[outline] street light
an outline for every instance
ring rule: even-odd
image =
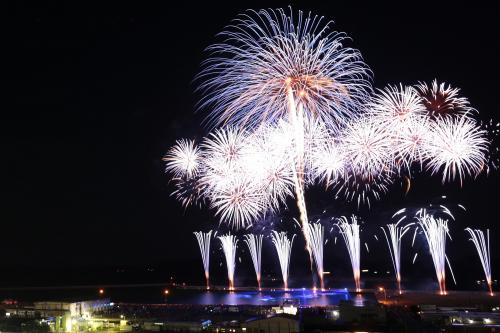
[[[387,299],[386,291],[385,288],[381,287],[378,288],[379,292],[383,292],[384,294],[384,301],[388,300]]]

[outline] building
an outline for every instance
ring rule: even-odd
[[[34,302],[33,304],[6,308],[6,312],[10,317],[29,318],[40,318],[46,321],[53,332],[61,333],[72,332],[76,332],[94,330],[101,328],[118,327],[123,326],[120,319],[110,322],[111,321],[91,317],[95,313],[106,309],[113,305],[109,300],[104,299],[102,300],[96,300],[72,302],[60,302],[52,301]]]
[[[299,320],[295,317],[290,315],[283,314],[279,314],[271,317],[251,319],[247,321],[241,325],[241,331],[248,333],[293,333],[300,332],[300,324]]]
[[[156,332],[160,331],[177,332],[201,332],[207,329],[211,324],[211,320],[189,321],[172,321],[156,320],[154,321],[145,321],[141,327],[143,330]]]
[[[377,303],[365,304],[361,306],[356,305],[353,301],[344,301],[339,303],[339,308],[338,313],[332,311],[332,316],[338,315],[338,319],[343,323],[350,324],[360,323],[371,324],[381,324],[386,322],[386,312],[385,308],[381,305]]]

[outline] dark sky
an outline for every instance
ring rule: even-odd
[[[169,196],[170,190],[161,159],[176,138],[199,136],[204,132],[200,124],[203,115],[194,114],[194,105],[199,97],[195,95],[192,80],[206,55],[203,50],[215,40],[214,36],[239,13],[248,8],[288,6],[288,2],[245,3],[236,0],[230,5],[210,1],[202,6],[187,1],[174,4],[169,1],[102,4],[94,5],[72,2],[32,5],[14,1],[3,14],[2,71],[3,90],[1,127],[2,149],[0,190],[4,199],[0,200],[2,265],[6,267],[52,265],[110,265],[159,264],[199,258],[191,231],[210,228],[215,220],[206,213],[191,208],[186,212]],[[388,83],[410,83],[437,78],[460,88],[484,119],[498,117],[499,37],[499,9],[474,2],[475,7],[417,2],[410,4],[365,5],[356,1],[291,2],[295,9],[310,10],[335,21],[335,28],[348,33],[353,39],[352,45],[360,50],[374,73],[375,87],[382,87]],[[464,225],[489,226],[497,235],[497,194],[499,181],[497,176],[482,177],[477,182],[467,181],[461,190],[457,184],[441,187],[438,179],[418,178],[410,195],[405,199],[400,188],[372,208],[374,212],[393,211],[406,205],[420,205],[444,194],[454,199],[449,204],[463,203],[469,209],[453,231],[471,255],[473,245],[465,243]],[[455,265],[462,266],[463,257],[458,254]],[[313,203],[319,211],[324,198]],[[367,218],[367,223],[382,224]]]

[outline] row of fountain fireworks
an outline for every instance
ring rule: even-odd
[[[413,245],[418,229],[422,230],[428,245],[429,251],[433,261],[440,294],[446,295],[446,264],[455,280],[454,274],[446,254],[446,240],[449,236],[448,221],[428,213],[425,209],[420,209],[415,216],[416,222],[402,224],[407,216],[403,216],[395,223],[388,224],[381,228],[386,239],[391,260],[393,265],[398,292],[402,294],[401,279],[401,242],[404,235],[414,227]],[[360,270],[360,258],[361,254],[360,239],[360,225],[355,215],[349,218],[344,216],[338,219],[336,224],[345,243],[351,262],[355,286],[357,292],[361,291]],[[272,230],[271,237],[279,262],[282,276],[284,289],[288,290],[288,279],[292,245],[296,235],[288,236],[286,232],[279,232]],[[483,268],[490,294],[493,295],[490,261],[490,252],[489,229],[485,233],[479,229],[466,228],[475,247]],[[308,226],[308,230],[316,271],[320,281],[320,288],[324,290],[323,272],[324,227],[319,223],[313,223]],[[238,240],[234,234],[229,233],[217,237],[221,243],[225,258],[230,291],[234,289],[234,276],[236,260],[236,251]],[[244,234],[244,240],[251,255],[259,291],[261,287],[261,259],[263,234]],[[194,232],[197,238],[202,258],[207,286],[209,288],[210,243],[212,238],[212,231],[206,232]],[[398,215],[404,211],[400,210],[393,217]]]

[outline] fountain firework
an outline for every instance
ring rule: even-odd
[[[384,227],[381,227],[386,238],[389,251],[395,272],[398,288],[399,294],[403,293],[402,292],[401,287],[401,268],[400,264],[401,252],[401,241],[403,237],[410,229],[410,227],[415,223],[410,223],[400,227],[400,223],[407,217],[403,216],[397,223],[388,224]]]
[[[289,239],[286,232],[278,232],[273,230],[271,235],[273,244],[274,244],[277,252],[284,284],[284,289],[287,290],[288,288],[288,279],[290,258],[291,254],[291,250],[295,236],[295,234]]]
[[[355,284],[356,292],[361,292],[360,283],[360,231],[356,216],[352,215],[350,224],[347,217],[343,216],[339,218],[338,226],[345,242],[349,255],[351,262]]]
[[[486,230],[486,238],[483,231],[479,229],[466,228],[465,230],[469,233],[471,237],[470,239],[474,244],[481,262],[490,293],[493,297],[492,284],[491,272],[490,259],[491,261],[490,252],[489,229]]]
[[[449,237],[448,221],[441,218],[436,218],[432,215],[428,214],[424,209],[418,212],[416,216],[419,225],[423,231],[428,244],[430,253],[432,257],[438,282],[441,295],[446,295],[446,285],[445,274],[447,258],[445,250],[446,244],[446,238]]]
[[[244,235],[245,239],[244,240],[248,247],[251,255],[254,268],[258,285],[259,291],[261,288],[261,261],[262,243],[263,235],[246,234],[248,235]]]
[[[212,231],[211,229],[210,231],[205,233],[200,231],[201,232],[194,232],[195,235],[197,239],[200,251],[202,258],[204,270],[206,281],[206,286],[208,290],[210,286],[209,283],[209,264],[210,246]]]
[[[236,250],[238,241],[235,235],[231,235],[230,233],[222,236],[218,236],[218,238],[221,242],[226,261],[227,271],[229,283],[229,290],[234,290],[234,272],[235,268]]]
[[[320,281],[320,288],[324,291],[323,268],[323,250],[324,244],[323,246],[324,236],[324,227],[319,223],[315,223],[308,225],[307,230],[311,244],[312,251],[317,272],[318,277]]]

